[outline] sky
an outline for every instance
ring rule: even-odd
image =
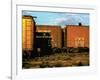
[[[60,12],[45,12],[41,11],[43,12],[37,11],[22,11],[22,15],[29,15],[34,17],[34,16],[38,18],[34,18],[35,21],[37,25],[57,25],[61,26],[72,25],[78,25],[79,21],[80,23],[81,21],[82,25],[89,25],[89,13],[74,13]]]

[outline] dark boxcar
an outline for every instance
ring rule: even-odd
[[[36,49],[38,56],[47,55],[49,55],[51,52],[51,37],[49,32],[37,32],[36,35]]]

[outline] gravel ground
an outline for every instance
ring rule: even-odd
[[[89,66],[89,53],[85,52],[86,53],[57,53],[47,56],[39,57],[33,58],[35,59],[24,60],[22,64],[23,64],[23,68],[27,69],[30,68],[46,68],[61,67],[65,67],[80,66]]]

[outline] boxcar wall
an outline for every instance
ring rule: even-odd
[[[35,22],[32,16],[25,16],[25,14],[22,18],[22,46],[23,56],[26,57],[24,56],[30,57],[35,49],[36,33],[36,29]]]
[[[88,52],[89,46],[89,26],[85,26],[81,25],[82,26],[76,25],[67,25],[64,29],[65,33],[64,31],[64,45],[67,49],[76,48],[83,48],[87,50]]]
[[[37,32],[49,32],[51,37],[51,48],[62,48],[62,31],[61,26],[57,26],[53,25],[55,26],[51,25],[37,25]]]

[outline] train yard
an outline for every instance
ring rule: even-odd
[[[63,67],[80,66],[89,66],[89,32],[89,26],[83,25],[81,24],[83,23],[78,23],[78,25],[66,25],[63,29],[61,26],[57,25],[36,25],[36,22],[35,22],[33,17],[31,16],[23,16],[22,23],[23,23],[22,27],[22,67],[23,69],[34,68],[46,68]]]

